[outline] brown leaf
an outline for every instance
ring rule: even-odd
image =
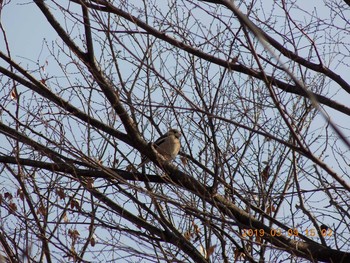
[[[87,188],[92,189],[94,186],[94,179],[92,178],[87,178],[86,182],[86,186]]]
[[[17,189],[17,197],[19,197],[23,202],[24,198],[24,194],[21,188]]]
[[[186,166],[188,163],[188,159],[186,157],[182,156],[180,156],[180,159],[183,165]]]
[[[256,234],[255,239],[258,244],[261,244],[262,240],[262,239],[258,234],[257,236]]]
[[[200,234],[200,230],[199,226],[194,223],[192,223],[192,224],[194,228],[194,232],[197,236],[198,235]]]
[[[46,208],[42,205],[40,205],[37,211],[37,214],[39,214],[43,216],[46,216],[47,214]]]
[[[77,200],[75,200],[75,205],[76,209],[81,210],[81,206],[79,201]]]
[[[65,212],[64,211],[63,217],[63,221],[67,223],[68,221],[67,213]]]
[[[9,212],[10,214],[14,214],[17,210],[17,205],[15,203],[11,202],[9,205]]]
[[[71,199],[70,204],[71,209],[77,208],[75,209],[79,210],[81,209],[80,203],[79,201],[75,199]]]
[[[73,246],[80,235],[79,231],[75,229],[74,230],[70,229],[69,228],[68,233],[69,236],[72,240],[72,246]]]
[[[268,163],[262,172],[261,171],[261,176],[264,182],[266,182],[270,176],[270,166]]]
[[[96,242],[95,238],[94,237],[93,235],[90,239],[90,244],[93,248],[95,246]]]
[[[207,258],[208,258],[214,253],[216,246],[217,245],[212,245],[214,246],[210,246],[207,250]]]
[[[7,192],[4,193],[4,198],[8,200],[9,200],[13,199],[13,197],[11,193]]]
[[[266,213],[268,214],[272,214],[271,213],[276,211],[276,209],[274,205],[270,205],[272,206],[268,206],[266,209]]]
[[[80,204],[78,200],[72,198],[70,201],[70,208],[72,209],[76,208],[76,209],[80,210]]]
[[[243,249],[237,249],[237,247],[234,251],[234,257],[235,263],[237,260],[244,259],[245,257],[245,253],[241,250]]]
[[[59,197],[62,201],[65,197],[65,193],[63,189],[62,188],[58,188],[57,190],[56,188],[56,193]]]
[[[238,55],[234,57],[233,57],[231,61],[231,63],[237,64],[238,60]]]
[[[127,166],[126,169],[127,172],[137,172],[137,171],[132,164],[131,164]]]
[[[11,99],[13,100],[17,100],[18,98],[17,92],[16,88],[13,88],[10,94]]]
[[[79,235],[80,237],[80,234],[78,230],[74,229],[69,229],[68,231],[68,235],[73,239],[76,239]]]
[[[186,231],[184,234],[185,239],[189,241],[192,237],[192,233],[190,231]]]
[[[118,159],[114,159],[113,163],[113,167],[117,166],[119,164],[120,160]]]

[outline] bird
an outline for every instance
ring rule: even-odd
[[[175,129],[169,129],[168,132],[159,137],[153,144],[158,153],[162,155],[166,160],[166,161],[170,161],[174,159],[178,154],[180,150],[181,145],[180,141],[181,133],[179,130]],[[149,162],[151,161],[146,157],[142,157],[142,162],[137,166],[139,167],[143,166]]]

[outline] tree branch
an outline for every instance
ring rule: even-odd
[[[292,85],[276,79],[272,76],[266,74],[266,73],[257,71],[243,65],[240,65],[208,54],[202,51],[175,39],[156,29],[134,16],[104,1],[99,1],[99,4],[105,4],[105,6],[98,6],[85,2],[83,3],[87,6],[94,9],[106,12],[110,12],[122,17],[138,26],[146,31],[150,34],[158,38],[167,42],[172,45],[198,57],[223,67],[228,69],[242,73],[256,78],[262,80],[266,77],[271,84],[286,92],[298,95],[308,98],[307,92],[298,85]],[[343,113],[350,116],[350,109],[344,105],[330,99],[322,95],[313,92],[309,92],[317,99],[318,102]],[[350,89],[349,85],[345,82],[341,82],[345,90]],[[315,63],[314,67],[320,69]],[[323,73],[330,71],[326,69]],[[334,76],[339,76],[334,73]]]

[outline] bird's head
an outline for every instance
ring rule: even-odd
[[[179,130],[175,129],[171,129],[168,131],[168,135],[173,135],[177,138],[180,138],[181,136],[181,132]]]

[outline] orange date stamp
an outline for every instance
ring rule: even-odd
[[[267,232],[263,229],[242,229],[242,237],[254,237],[275,236],[280,236],[285,235],[291,237],[298,237],[299,235],[300,234],[309,237],[317,237],[319,236],[318,231],[314,228],[307,228],[303,230],[294,228],[295,229],[289,229],[286,231],[279,228],[273,229],[275,228],[271,228],[269,232]],[[334,234],[333,233],[332,229],[328,228],[329,229],[324,229],[320,230],[321,235],[324,237],[330,237]]]

